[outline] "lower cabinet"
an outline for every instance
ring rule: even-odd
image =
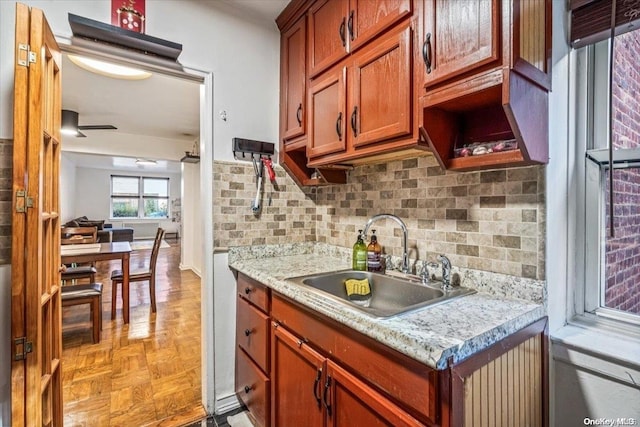
[[[239,273],[238,323],[236,357],[236,392],[259,426],[287,427],[432,426],[482,426],[507,425],[548,426],[548,374],[547,319],[543,318],[488,348],[442,370],[433,369],[275,292]],[[249,303],[245,297],[251,294],[259,306]],[[254,295],[265,295],[257,300]]]

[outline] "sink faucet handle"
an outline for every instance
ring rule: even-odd
[[[442,265],[442,280],[443,284],[442,286],[444,290],[449,290],[451,286],[451,263],[449,259],[443,254],[439,254],[437,259]]]
[[[423,284],[427,284],[429,282],[430,278],[428,267],[429,267],[429,263],[425,261],[424,261],[421,266],[419,273],[420,278],[421,276],[422,282]]]
[[[394,270],[395,268],[393,263],[392,256],[389,254],[387,254],[384,259],[385,259],[385,269],[388,270]]]

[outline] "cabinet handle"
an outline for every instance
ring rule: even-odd
[[[244,390],[247,395],[252,389],[251,387],[247,386],[246,387],[245,385]]]
[[[244,291],[246,295],[250,294],[251,290],[251,288],[250,287],[246,287]]]
[[[253,332],[250,329],[245,329],[244,333],[246,337],[247,335],[247,337]]]
[[[350,13],[348,21],[348,30],[351,42],[352,41],[354,40],[353,23],[354,13],[353,9]]]
[[[317,375],[314,382],[313,387],[313,395],[316,400],[319,409],[320,408],[321,408],[322,403],[321,402],[321,391],[319,387],[322,373],[322,369],[318,369],[317,371]]]
[[[300,127],[302,124],[302,104],[300,103],[296,113],[296,118]]]
[[[347,46],[346,45],[345,25],[346,25],[345,19],[343,16],[343,19],[339,28],[339,33],[342,43],[343,47]]]
[[[340,112],[336,122],[336,132],[339,138],[339,141],[342,141],[342,112]]]
[[[351,116],[351,127],[353,132],[353,136],[356,137],[357,137],[357,116],[358,108],[359,107],[355,106]]]
[[[328,416],[331,417],[331,406],[328,402],[327,397],[328,397],[328,393],[331,383],[331,377],[327,375],[326,381],[324,386],[323,403],[326,409],[327,413]]]
[[[427,33],[426,36],[422,51],[423,59],[424,63],[425,63],[427,75],[431,73],[431,33]]]

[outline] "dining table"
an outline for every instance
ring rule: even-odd
[[[125,324],[129,324],[129,295],[130,255],[132,251],[131,245],[128,241],[120,242],[98,243],[61,245],[61,264],[84,263],[107,260],[121,260],[121,267],[123,274],[122,289],[123,311],[123,319]]]

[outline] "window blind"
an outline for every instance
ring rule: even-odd
[[[611,34],[611,20],[612,0],[572,0],[570,4],[571,14],[571,22],[570,39],[572,47],[577,48],[598,42],[609,38]],[[615,31],[617,35],[636,29],[640,26],[640,0],[616,0],[616,16],[615,23],[616,27]]]

